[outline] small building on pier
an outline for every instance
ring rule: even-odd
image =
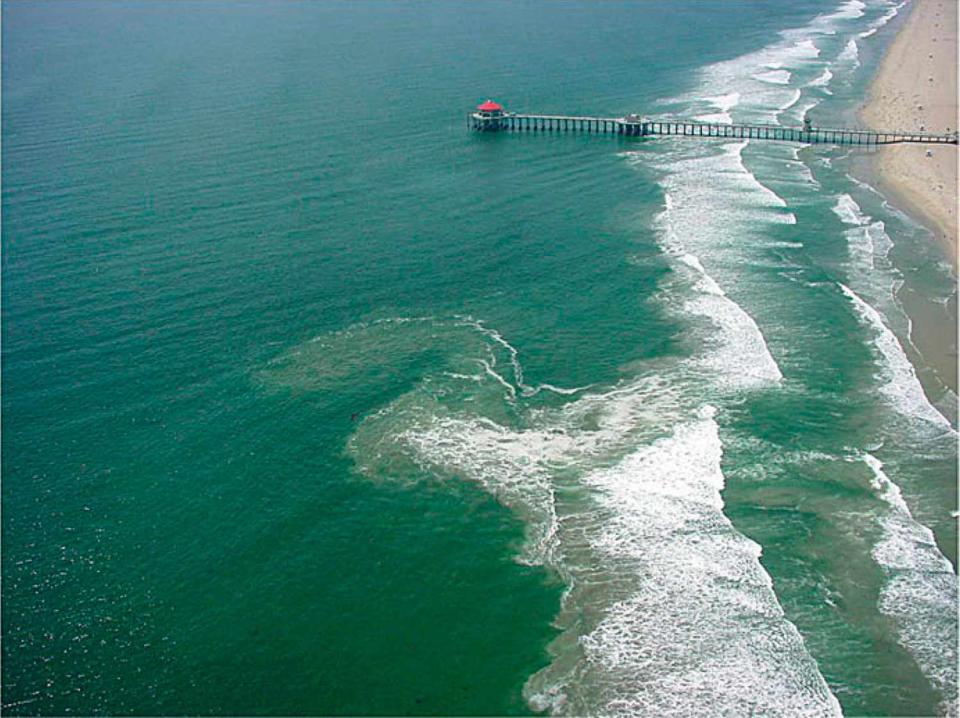
[[[480,130],[497,130],[501,128],[502,122],[506,115],[502,105],[489,99],[477,106],[476,112],[471,115],[474,121],[474,128]]]
[[[478,106],[477,111],[480,116],[486,118],[498,118],[503,116],[504,112],[503,106],[489,99]]]

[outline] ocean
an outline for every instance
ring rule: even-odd
[[[483,715],[909,715],[957,711],[957,432],[955,368],[918,350],[901,297],[909,294],[946,345],[956,346],[957,285],[928,232],[878,194],[861,167],[866,150],[740,141],[620,138],[563,133],[469,133],[465,114],[489,96],[520,112],[676,117],[849,127],[878,61],[908,9],[890,0],[677,0],[669,3],[505,2],[79,2],[4,2],[2,9],[3,414],[2,495],[2,698],[4,714]]]

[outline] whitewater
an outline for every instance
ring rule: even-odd
[[[504,334],[478,319],[450,319],[476,332],[487,345],[473,361],[482,372],[446,374],[481,405],[496,391],[522,416],[521,429],[505,417],[473,413],[467,406],[451,406],[431,384],[413,390],[366,422],[350,445],[363,470],[375,474],[387,447],[436,475],[473,480],[524,519],[527,538],[517,560],[555,570],[567,586],[557,623],[562,635],[551,645],[552,663],[529,680],[525,693],[532,708],[558,714],[687,715],[707,709],[718,715],[840,715],[841,705],[798,628],[781,606],[776,585],[762,562],[763,548],[738,530],[725,512],[724,435],[736,432],[723,426],[725,412],[748,396],[801,391],[775,354],[791,359],[784,340],[791,325],[779,321],[762,267],[792,281],[807,273],[797,254],[806,244],[793,238],[806,202],[825,201],[840,224],[835,235],[849,247],[844,280],[890,291],[897,286],[887,258],[893,243],[883,220],[870,218],[848,192],[828,196],[812,164],[795,148],[735,142],[698,145],[663,139],[654,154],[647,148],[619,153],[627,167],[656,174],[663,205],[649,226],[673,274],[661,284],[654,301],[685,326],[689,356],[643,366],[613,388],[527,383],[519,351]],[[833,95],[833,87],[859,68],[858,43],[893,18],[899,6],[877,7],[853,0],[801,27],[783,31],[776,42],[756,52],[703,68],[701,88],[663,102],[667,111],[717,122],[746,121],[793,123]],[[957,686],[949,651],[930,637],[944,627],[922,617],[956,604],[955,572],[937,548],[930,530],[914,518],[878,459],[862,450],[874,491],[890,508],[874,508],[883,538],[863,557],[888,575],[874,608],[898,621],[898,638],[933,686],[947,697]],[[950,423],[929,402],[908,358],[882,315],[841,280],[832,284],[868,333],[878,361],[876,392],[896,413],[955,436]],[[850,462],[849,446],[832,452],[806,451],[798,461]],[[523,405],[544,391],[568,400],[560,407]],[[773,165],[790,171],[774,183],[761,179]],[[817,293],[830,291],[831,281],[804,281]],[[934,579],[913,567],[928,564],[938,573]],[[914,545],[902,540],[904,534],[919,537]]]

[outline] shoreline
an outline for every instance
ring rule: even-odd
[[[923,129],[934,132],[956,131],[958,126],[957,77],[957,3],[952,0],[911,0],[905,22],[886,50],[865,102],[858,114],[866,126],[876,129]],[[930,148],[904,145],[884,147],[872,159],[870,166],[880,191],[931,231],[956,275],[958,270],[958,230],[957,215],[958,147],[953,145]]]
[[[939,132],[956,130],[959,124],[957,94],[957,30],[958,10],[956,0],[911,0],[906,18],[885,51],[858,115],[865,126],[877,129],[922,129]],[[955,284],[958,271],[957,185],[958,179],[958,145],[932,147],[902,145],[884,147],[866,158],[861,166],[869,183],[896,206],[929,231],[941,254],[950,266]],[[958,390],[957,294],[942,307],[909,286],[902,286],[896,295],[911,322],[910,341],[927,366],[913,364],[930,398],[937,399],[944,386],[955,394]]]

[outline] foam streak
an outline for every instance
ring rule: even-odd
[[[958,656],[956,638],[957,577],[950,562],[940,552],[931,530],[914,519],[902,496],[899,488],[884,472],[882,462],[868,452],[861,457],[873,473],[872,484],[877,493],[889,506],[889,510],[880,520],[884,535],[871,554],[888,577],[879,601],[879,609],[894,620],[902,643],[914,657],[922,672],[945,697],[941,710],[947,715],[957,715]]]

